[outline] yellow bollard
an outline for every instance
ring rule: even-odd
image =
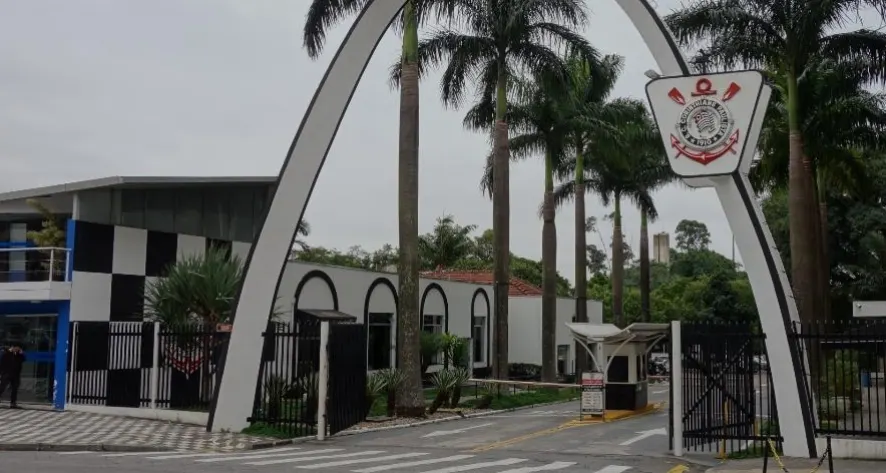
[[[726,438],[721,439],[721,443],[720,450],[718,458],[721,459],[726,459],[727,455],[726,450]],[[729,422],[728,403],[724,401],[723,405],[723,409],[724,425],[728,426]]]

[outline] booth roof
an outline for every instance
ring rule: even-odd
[[[659,338],[666,333],[669,328],[669,324],[644,323],[636,323],[632,324],[625,329],[621,329],[612,324],[572,323],[565,324],[571,332],[573,337],[583,339],[587,342],[596,343],[619,343],[633,336],[632,341],[639,342],[647,342]]]

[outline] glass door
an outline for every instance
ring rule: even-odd
[[[19,390],[19,402],[32,403],[51,403],[54,377],[54,365],[55,359],[57,318],[56,314],[37,314],[33,315],[0,315],[0,346],[5,347],[13,343],[21,344],[27,359],[23,367],[21,383]]]

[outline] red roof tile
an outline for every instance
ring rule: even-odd
[[[433,271],[425,271],[421,272],[421,277],[431,279],[444,280],[467,283],[489,285],[494,285],[494,279],[493,272],[482,270],[437,270]],[[543,293],[541,288],[519,278],[510,277],[509,297],[541,296]]]

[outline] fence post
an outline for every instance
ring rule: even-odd
[[[329,374],[329,363],[328,356],[329,352],[328,348],[330,321],[321,321],[320,330],[320,347],[319,370],[318,388],[317,429],[317,439],[321,441],[325,439],[327,427],[327,393]]]
[[[72,396],[75,384],[75,378],[77,354],[77,335],[79,324],[77,321],[71,323],[72,328],[71,333],[70,347],[71,353],[71,361],[66,390],[66,404],[71,404]]]
[[[683,427],[682,423],[683,415],[683,377],[682,352],[681,329],[680,321],[671,321],[671,361],[672,359],[670,389],[672,398],[671,405],[672,418],[671,421],[671,426],[673,437],[673,453],[675,457],[683,457]]]
[[[53,282],[53,276],[55,259],[54,257],[55,249],[53,248],[54,249],[50,249],[49,271],[49,282]]]
[[[150,385],[150,409],[156,409],[156,405],[159,391],[159,383],[160,333],[160,322],[154,322],[152,353],[152,359]]]

